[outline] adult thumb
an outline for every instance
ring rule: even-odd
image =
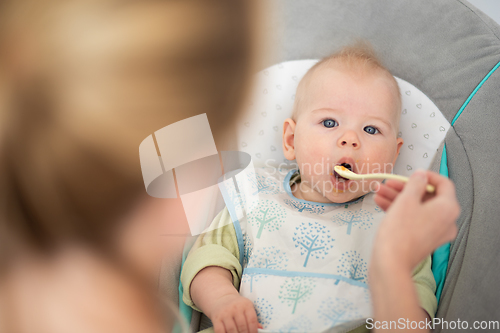
[[[420,200],[426,192],[427,178],[426,172],[422,170],[418,170],[412,174],[408,182],[405,186],[402,192],[402,196],[413,198]]]

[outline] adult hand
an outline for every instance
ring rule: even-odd
[[[411,270],[422,260],[435,250],[439,246],[455,238],[457,233],[456,220],[461,212],[456,196],[454,184],[448,179],[430,171],[417,171],[410,178],[409,182],[405,184],[397,181],[390,181],[381,185],[374,200],[382,209],[386,210],[387,214],[380,226],[375,243],[374,254],[375,260],[378,256],[381,260],[395,259],[398,264]],[[435,194],[426,194],[426,187],[428,183],[436,187]]]
[[[218,298],[213,304],[213,308],[210,312],[209,316],[213,323],[215,333],[257,333],[257,329],[262,327],[258,322],[256,312],[252,301],[238,294],[231,294]]]

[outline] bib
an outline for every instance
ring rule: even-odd
[[[365,323],[366,318],[372,317],[372,307],[367,282],[368,267],[375,233],[385,213],[373,201],[374,193],[370,193],[356,200],[345,203],[317,203],[295,198],[291,192],[290,179],[298,171],[292,170],[285,174],[276,169],[257,168],[246,175],[248,182],[237,181],[240,193],[224,191],[224,197],[235,226],[240,250],[240,260],[244,269],[239,293],[253,302],[260,322],[264,328],[261,332],[321,332],[329,329],[340,332],[352,329]],[[247,202],[251,196],[254,202]],[[242,213],[243,206],[246,214]]]

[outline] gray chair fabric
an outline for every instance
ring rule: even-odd
[[[266,61],[265,67],[284,61],[324,57],[358,38],[367,39],[372,43],[383,62],[393,74],[413,84],[423,92],[438,106],[450,123],[469,96],[495,65],[500,62],[500,27],[491,19],[466,1],[443,0],[266,0],[274,8],[264,29],[269,40],[275,50]],[[452,242],[448,272],[437,315],[447,321],[460,320],[469,322],[500,319],[500,206],[497,192],[500,187],[500,175],[497,170],[500,163],[500,68],[479,89],[449,132],[445,140],[448,156],[449,177],[455,182],[462,213],[458,220],[459,232],[457,239]],[[441,153],[433,164],[433,169],[438,171]],[[452,329],[442,329],[446,333]]]

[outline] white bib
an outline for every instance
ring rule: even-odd
[[[342,204],[330,203],[318,203],[297,199],[292,195],[289,183],[295,169],[285,175],[273,169],[255,169],[255,174],[248,174],[250,188],[240,189],[246,185],[239,183],[241,202],[235,199],[234,193],[225,192],[225,200],[234,222],[240,249],[240,260],[244,269],[239,293],[254,302],[259,321],[264,327],[263,332],[321,332],[331,328],[335,331],[345,331],[364,324],[366,318],[372,317],[372,307],[367,282],[368,267],[374,237],[379,224],[384,215],[382,210],[374,203],[372,192],[354,201]],[[245,192],[252,196],[258,195],[258,199],[244,217],[238,212],[242,206],[249,207],[245,199]]]

